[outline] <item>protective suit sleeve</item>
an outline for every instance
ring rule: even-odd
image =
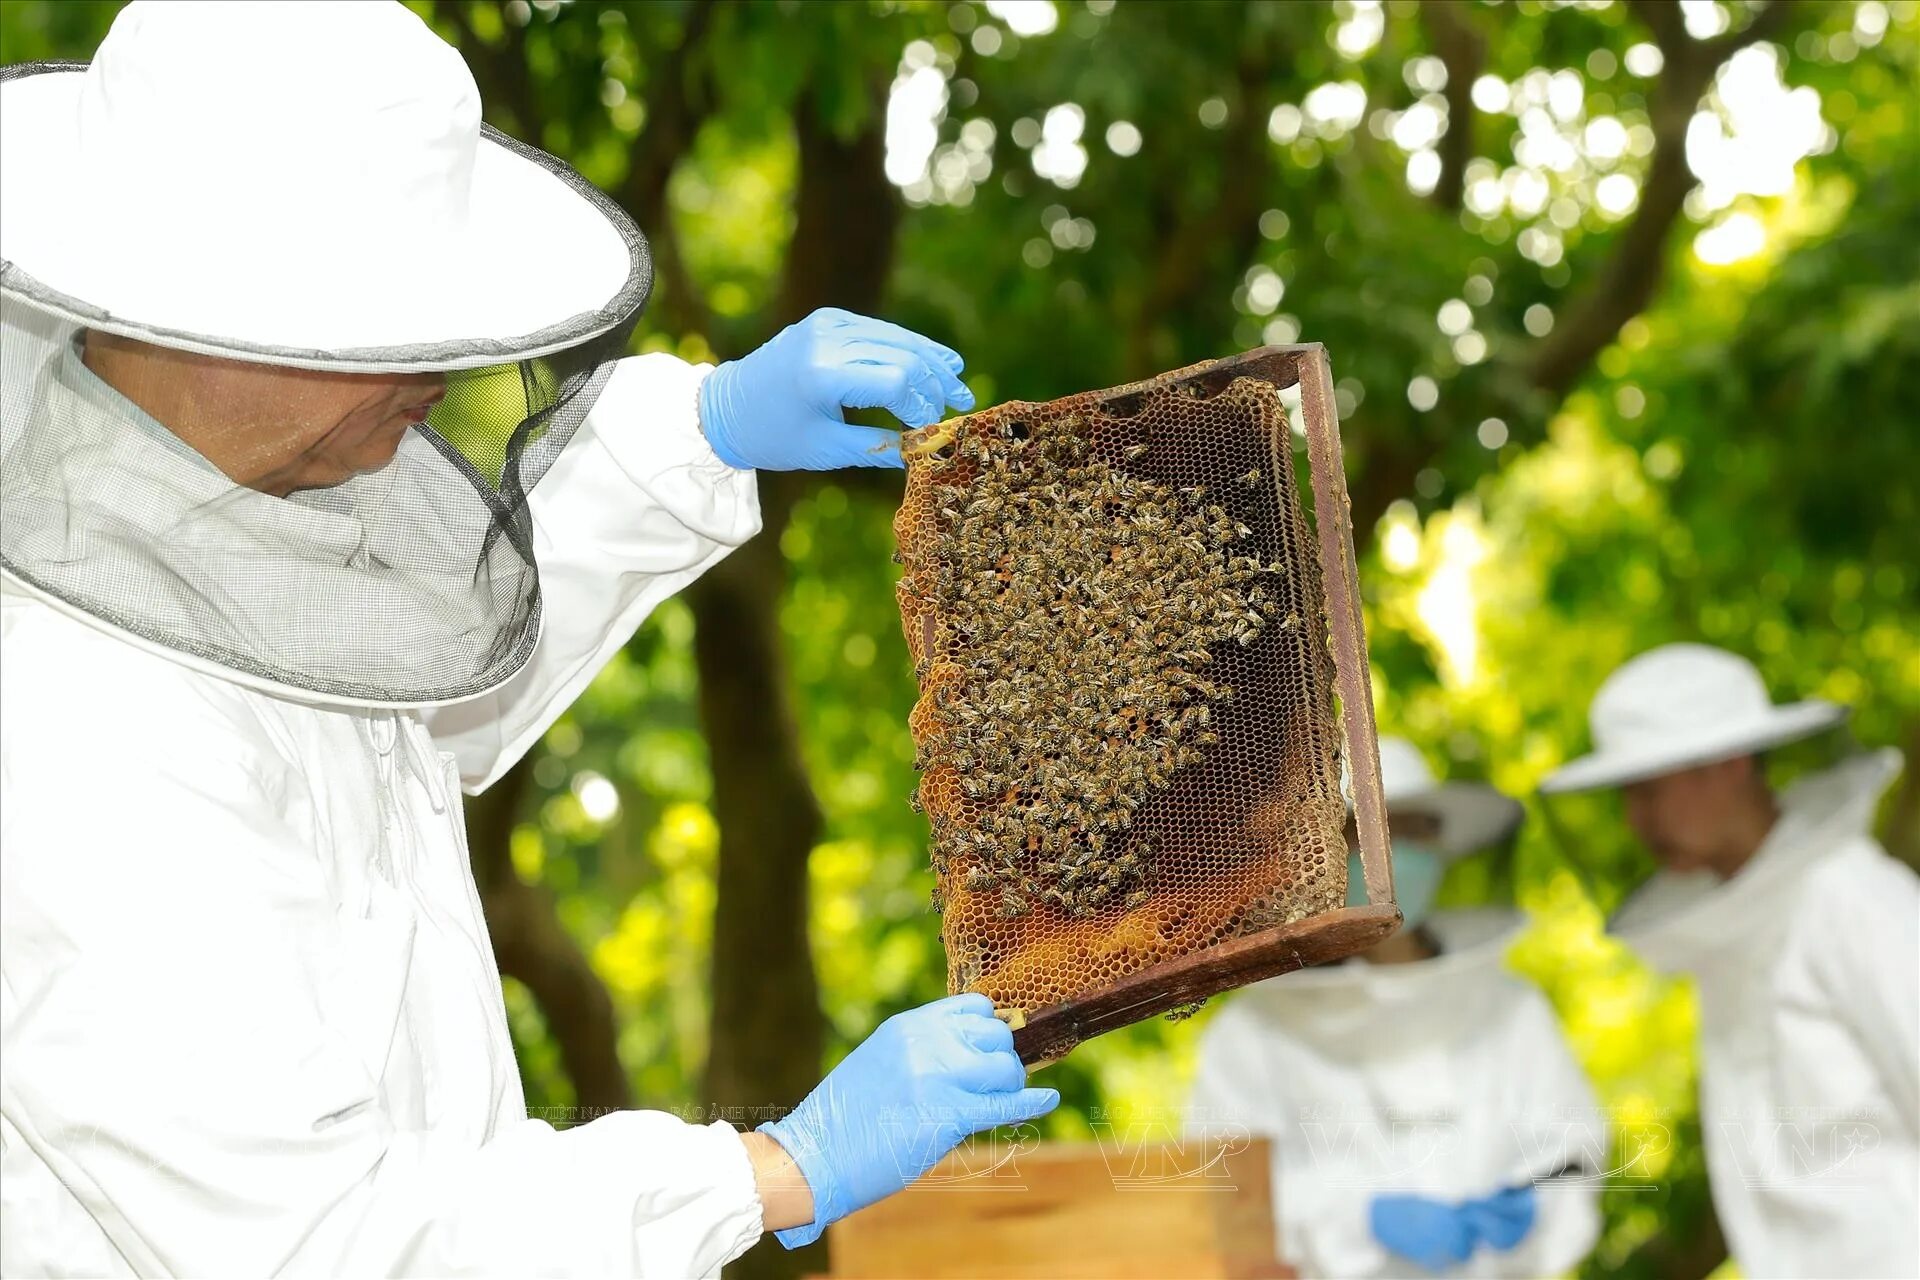
[[[1873,843],[1863,840],[1858,847],[1830,859],[1811,878],[1800,928],[1800,946],[1825,1009],[1834,1011],[1870,1063],[1910,1134],[1920,1131],[1920,878]]]
[[[503,687],[477,699],[425,711],[423,716],[440,747],[455,754],[468,793],[484,790],[532,747],[659,603],[686,586],[760,529],[755,472],[734,469],[717,458],[698,425],[699,387],[711,368],[657,353],[621,359],[576,435],[532,492],[530,505],[543,600],[543,631],[530,663]]]
[[[275,754],[270,732],[238,698],[208,682],[117,679],[109,689],[32,691],[32,680],[7,681],[4,841],[0,872],[0,1030],[5,1041],[0,1106],[8,1122],[82,1204],[137,1273],[175,1275],[711,1275],[759,1238],[762,1209],[742,1143],[728,1126],[698,1127],[656,1111],[618,1113],[566,1131],[518,1118],[481,1139],[395,1125],[378,1079],[388,1040],[406,1028],[368,1026],[368,1000],[353,975],[352,931],[369,923],[337,910],[316,845],[317,815],[301,776]],[[18,1262],[32,1224],[9,1222],[9,1255]],[[120,723],[100,714],[118,703]]]

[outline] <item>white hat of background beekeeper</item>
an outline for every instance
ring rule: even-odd
[[[1604,681],[1593,701],[1589,718],[1594,751],[1559,768],[1542,783],[1542,792],[1561,793],[1620,786],[1689,768],[1753,753],[1812,736],[1844,721],[1847,709],[1819,698],[1779,706],[1772,702],[1760,674],[1751,662],[1726,650],[1698,644],[1678,643],[1655,648],[1627,662]]]
[[[1516,830],[1524,815],[1522,804],[1486,783],[1437,780],[1419,749],[1402,737],[1380,737],[1378,744],[1383,795],[1389,814],[1426,814],[1437,820],[1438,832],[1428,843],[1436,852],[1452,858],[1462,856],[1501,840]]]
[[[643,239],[604,195],[549,156],[481,126],[479,92],[462,58],[403,5],[293,0],[267,5],[168,1],[123,9],[88,69],[42,64],[9,67],[0,89],[0,141],[8,177],[0,192],[0,253],[5,291],[76,323],[176,348],[310,367],[452,369],[498,364],[570,347],[629,318],[643,302],[651,274]]]

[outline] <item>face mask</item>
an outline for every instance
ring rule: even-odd
[[[1408,927],[1417,925],[1428,915],[1444,872],[1444,866],[1438,854],[1430,848],[1415,841],[1397,838],[1390,841],[1395,897]],[[1349,860],[1348,905],[1365,905],[1366,899],[1363,868],[1358,853],[1352,853]]]

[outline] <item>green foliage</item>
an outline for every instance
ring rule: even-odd
[[[1374,11],[1346,3],[1057,3],[1054,31],[1021,36],[973,2],[792,3],[485,3],[417,4],[448,35],[464,20],[493,120],[542,123],[540,140],[619,193],[654,146],[663,85],[698,104],[700,127],[677,153],[655,241],[676,251],[686,282],[666,280],[641,342],[697,359],[744,349],[765,334],[793,245],[797,112],[846,137],[880,124],[886,86],[920,66],[938,69],[947,94],[930,175],[911,185],[891,265],[889,314],[963,349],[980,400],[1043,399],[1297,334],[1332,350],[1359,510],[1369,626],[1382,724],[1520,795],[1585,744],[1584,703],[1606,671],[1642,647],[1684,637],[1730,646],[1758,661],[1777,697],[1828,696],[1854,705],[1860,741],[1920,743],[1920,501],[1913,410],[1920,384],[1920,17],[1913,2],[1794,4],[1774,34],[1786,83],[1815,90],[1834,145],[1799,164],[1791,190],[1713,209],[1696,199],[1652,252],[1662,281],[1651,308],[1601,337],[1586,377],[1564,398],[1541,391],[1529,372],[1544,321],[1573,324],[1585,286],[1613,287],[1633,209],[1599,199],[1608,176],[1648,181],[1654,79],[1630,70],[1653,35],[1627,7],[1518,2],[1449,7],[1484,45],[1483,73],[1510,85],[1577,72],[1580,94],[1547,124],[1569,136],[1606,119],[1622,129],[1621,154],[1557,167],[1522,162],[1528,124],[1510,112],[1473,111],[1469,181],[1505,183],[1499,205],[1450,210],[1412,192],[1392,113],[1434,108],[1432,14],[1394,0],[1373,43],[1358,39]],[[693,1104],[705,1053],[716,831],[698,716],[690,612],[661,609],[538,749],[534,800],[512,846],[517,871],[548,889],[616,1001],[622,1056],[646,1105]],[[812,862],[814,952],[836,1056],[889,1013],[941,993],[944,974],[904,721],[914,693],[887,566],[895,488],[862,477],[828,479],[801,500],[781,539],[792,582],[781,615],[790,699],[827,825]],[[1602,915],[1647,868],[1607,799],[1575,799],[1534,811],[1515,845],[1460,866],[1442,901],[1518,900],[1535,918],[1511,960],[1551,996],[1623,1137],[1656,1137],[1647,1168],[1662,1189],[1617,1189],[1591,1274],[1655,1274],[1626,1262],[1643,1241],[1690,1236],[1705,1208],[1692,1096],[1692,999],[1603,937]],[[1067,1098],[1050,1131],[1084,1137],[1102,1113],[1179,1104],[1200,1027],[1153,1022],[1084,1046],[1049,1074]],[[12,1],[0,8],[0,59],[86,56],[117,5]],[[534,1002],[513,984],[508,1005],[534,1105],[566,1105],[572,1092]],[[1041,124],[1061,104],[1078,104],[1085,170],[1068,186],[1035,172]],[[1761,252],[1711,266],[1693,248],[1697,231],[1738,215],[1763,228]],[[1300,109],[1333,81],[1365,89],[1361,117],[1338,128]],[[1478,346],[1435,321],[1462,304]],[[1756,11],[1722,2],[1717,12],[1737,32]]]

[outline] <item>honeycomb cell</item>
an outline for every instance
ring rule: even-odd
[[[1241,376],[1207,394],[1169,377],[1124,393],[1091,392],[1048,403],[1013,402],[942,425],[942,446],[911,461],[895,528],[905,572],[896,592],[921,694],[909,721],[923,778],[915,800],[928,819],[951,991],[980,990],[1001,1006],[1031,1011],[1072,1000],[1152,965],[1341,906],[1346,896],[1345,812],[1319,567],[1296,485],[1288,420],[1273,383]]]

